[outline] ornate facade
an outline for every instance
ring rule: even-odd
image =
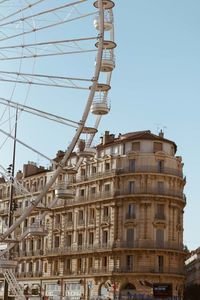
[[[183,244],[183,210],[187,201],[183,192],[185,183],[182,160],[180,156],[176,156],[176,144],[169,140],[165,139],[162,132],[157,136],[148,131],[141,131],[124,134],[120,134],[116,137],[108,132],[101,138],[101,143],[96,146],[96,152],[95,156],[87,154],[84,148],[73,154],[70,159],[67,172],[63,170],[56,183],[43,198],[42,202],[14,233],[16,239],[29,229],[29,233],[15,247],[11,252],[12,257],[18,262],[15,274],[29,299],[77,300],[86,299],[153,299],[152,283],[171,283],[173,287],[173,299],[182,299],[182,295],[185,276],[184,271],[184,264],[185,254]],[[47,170],[30,163],[15,176],[30,193],[30,196],[15,191],[14,199],[16,205],[12,220],[17,219],[33,198],[40,191],[51,176],[51,169]],[[2,228],[6,226],[8,211],[8,203],[10,191],[6,182],[2,181],[0,185],[0,211]],[[79,155],[85,156],[77,173],[72,168]],[[43,213],[43,221],[39,221],[40,231],[33,228]],[[63,153],[59,151],[55,160],[58,162]]]

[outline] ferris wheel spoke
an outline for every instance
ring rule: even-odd
[[[55,52],[43,54],[32,54],[28,55],[14,56],[8,56],[0,58],[0,61],[11,60],[17,60],[26,59],[35,58],[46,57],[57,56],[64,55],[79,54],[95,52],[97,52],[96,49],[88,49],[84,50],[74,51],[69,51]]]
[[[34,74],[28,73],[16,72],[6,71],[0,70],[0,74],[6,74],[22,76],[42,78],[52,79],[57,80],[62,80],[77,81],[81,81],[90,82],[94,80],[92,79],[82,78],[78,78],[62,76],[58,76],[42,74]]]
[[[61,25],[78,20],[97,14],[93,12],[92,13],[84,14],[80,16],[75,17],[64,20],[47,25],[46,26],[36,27],[31,30],[24,31],[17,34],[11,35],[8,36],[0,39],[0,41],[4,41],[10,39],[16,38],[22,36],[34,33],[38,31],[46,30],[47,29]]]
[[[44,41],[35,43],[27,44],[16,44],[12,45],[0,46],[0,50],[10,49],[19,48],[26,48],[40,46],[47,46],[57,44],[66,44],[70,43],[81,42],[93,40],[97,40],[99,38],[96,36],[92,36],[94,37],[75,38],[75,39],[56,40]]]
[[[37,13],[22,17],[0,24],[0,28],[2,26],[4,26],[17,23],[19,22],[23,22],[30,19],[32,20],[32,19],[40,16],[50,14],[48,13],[53,13],[57,11],[61,10],[65,8],[80,4],[81,3],[88,1],[86,0],[78,0],[80,1],[76,1],[60,6],[58,6],[48,10],[41,11]],[[21,10],[20,12],[22,12]],[[0,21],[2,21],[1,19]],[[30,6],[29,7],[30,9]]]
[[[53,164],[54,162],[54,160],[53,160],[39,151],[32,147],[27,144],[21,140],[17,138],[14,137],[11,133],[7,132],[4,130],[0,128],[0,132],[7,137],[11,139],[16,141],[16,142],[20,144],[26,148],[39,155],[47,160]]]
[[[89,37],[85,38],[79,38],[67,40],[56,40],[47,42],[45,41],[36,43],[28,44],[15,45],[0,46],[0,60],[10,60],[24,58],[33,58],[49,56],[61,55],[74,54],[94,52],[97,52],[97,49],[92,45],[93,49],[88,49],[88,47],[91,47],[90,42],[99,38],[97,37]],[[21,53],[23,49],[23,54]]]
[[[48,0],[39,0],[31,3],[26,1],[28,4],[26,5],[22,8],[18,9],[12,13],[9,14],[5,16],[2,16],[2,18],[0,18],[0,22],[4,21],[5,20],[18,14],[22,14],[25,11],[29,9],[31,9],[38,4],[42,3],[43,2]],[[0,5],[4,3],[5,2],[12,1],[10,0],[2,0],[4,1],[0,1]]]
[[[12,78],[14,79],[4,78],[0,77],[0,81],[3,82],[17,83],[24,84],[32,85],[43,86],[53,87],[60,88],[76,89],[83,90],[89,90],[89,87],[78,86],[78,85],[72,82],[71,81],[71,85],[62,83],[56,82],[52,79],[50,77],[48,82],[37,82],[33,80],[24,79]]]
[[[72,127],[77,129],[80,124],[80,123],[73,120],[68,119],[61,116],[56,115],[45,111],[39,110],[35,108],[21,104],[18,102],[11,101],[11,100],[0,97],[0,102],[2,105],[18,109],[19,110],[25,112],[53,121],[67,126]],[[2,124],[1,122],[0,126]]]

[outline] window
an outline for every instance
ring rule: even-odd
[[[84,197],[85,193],[85,189],[81,189],[80,192],[80,196],[83,197]]]
[[[69,247],[72,245],[72,235],[70,234],[69,233],[66,237],[66,246]]]
[[[126,217],[128,219],[134,219],[136,217],[135,214],[136,208],[136,204],[134,203],[129,203],[127,208],[127,212]]]
[[[159,247],[163,248],[164,244],[164,229],[159,229],[161,228],[157,229],[156,230],[156,246]]]
[[[157,204],[157,208],[156,217],[157,219],[164,220],[165,219],[164,208],[164,204]]]
[[[86,170],[85,169],[81,169],[81,176],[85,176],[86,172]]]
[[[131,255],[127,255],[126,258],[126,264],[127,270],[132,270],[133,268],[133,256]]]
[[[71,270],[71,259],[67,258],[66,260],[65,258],[64,265],[64,270],[67,271]]]
[[[22,246],[22,251],[26,251],[26,241],[23,241]]]
[[[61,219],[60,214],[56,214],[55,217],[55,223],[58,224],[60,223]]]
[[[37,244],[37,248],[39,251],[42,247],[41,248],[42,243],[41,239],[38,239],[37,242],[36,246]]]
[[[97,167],[96,166],[92,166],[92,174],[98,173],[97,172]]]
[[[67,215],[67,222],[72,222],[73,218],[72,220],[72,212],[68,212]]]
[[[110,164],[111,163],[107,162],[105,164],[105,169],[106,171],[110,170]]]
[[[159,255],[157,258],[158,262],[158,272],[163,272],[164,270],[164,257]]]
[[[163,194],[164,190],[164,182],[160,181],[158,181],[158,193],[159,193]]]
[[[122,148],[123,146],[122,153],[123,154],[127,153],[126,152],[126,144],[123,144]]]
[[[31,225],[35,222],[35,218],[33,218],[35,217],[31,218],[31,223],[30,221]]]
[[[78,214],[78,220],[81,221],[83,220],[83,210],[80,210]]]
[[[104,206],[103,209],[103,217],[108,217],[109,210],[108,206]]]
[[[54,247],[57,248],[60,246],[60,237],[59,236],[55,236],[54,243]]]
[[[104,256],[102,259],[102,265],[105,269],[106,268],[108,264],[108,260],[107,256]]]
[[[119,149],[118,146],[114,146],[116,147],[112,147],[112,151],[110,152],[114,155],[117,155],[119,153]]]
[[[90,269],[91,268],[93,267],[93,257],[89,257],[88,265]]]
[[[82,260],[83,259],[79,258],[77,260],[77,269],[80,271],[82,268],[83,267]]]
[[[105,184],[104,187],[105,192],[109,192],[110,190],[110,184]]]
[[[55,260],[54,263],[53,271],[54,275],[58,275],[59,271],[59,264],[58,260]]]
[[[30,240],[29,245],[29,249],[31,252],[34,248],[34,241],[32,240]]]
[[[162,173],[163,171],[164,173],[164,160],[159,160],[158,163],[158,172]]]
[[[35,266],[35,268],[38,272],[40,268],[40,264],[39,260],[37,260]]]
[[[31,272],[33,271],[33,263],[31,261],[29,264],[28,271]]]
[[[153,143],[154,151],[155,152],[164,150],[163,149],[163,144],[159,142],[155,142]]]
[[[78,233],[78,244],[80,247],[83,243],[83,234],[82,233]]]
[[[134,228],[128,228],[126,234],[127,246],[132,247],[133,247],[134,243]]]
[[[130,159],[129,162],[129,171],[134,172],[135,172],[135,159]]]
[[[94,241],[94,233],[93,232],[89,232],[89,245],[93,245]]]
[[[94,220],[95,216],[95,209],[94,208],[90,208],[89,213],[89,218],[90,222],[92,220]]]
[[[133,142],[132,145],[132,151],[140,151],[140,142]]]
[[[129,181],[128,186],[128,191],[130,194],[134,194],[135,190],[135,181]]]
[[[103,244],[107,244],[108,242],[108,231],[103,231],[102,240]]]
[[[47,270],[48,266],[47,262],[45,262],[44,267],[44,272],[47,273]]]
[[[91,194],[95,194],[96,192],[96,187],[91,187]]]
[[[21,272],[25,272],[25,263],[23,262],[21,266]]]

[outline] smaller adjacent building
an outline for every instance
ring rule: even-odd
[[[187,258],[185,262],[186,272],[186,286],[190,286],[196,284],[200,285],[200,247],[190,253],[189,257]]]

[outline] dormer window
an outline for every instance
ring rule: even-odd
[[[132,145],[132,151],[140,151],[140,142],[133,142]]]
[[[155,142],[153,143],[154,151],[154,152],[163,151],[163,144],[159,142]]]

